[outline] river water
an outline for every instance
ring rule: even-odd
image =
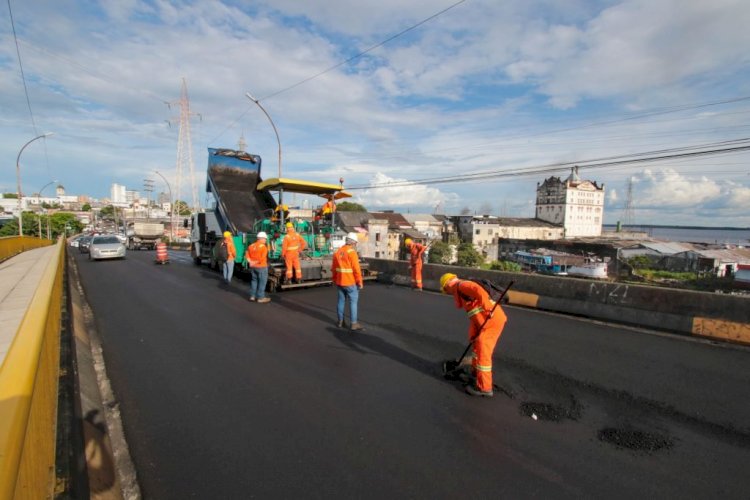
[[[663,239],[672,241],[725,244],[746,246],[750,246],[750,228],[742,229],[706,228],[668,227],[640,226],[631,226],[627,228],[634,231],[645,232],[655,238]],[[611,231],[615,229],[615,225],[603,225],[606,230]]]

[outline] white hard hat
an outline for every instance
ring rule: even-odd
[[[358,237],[357,233],[353,232],[351,232],[346,235],[346,240],[356,243],[358,242]]]
[[[257,235],[257,239],[259,239],[264,238],[262,239],[267,239],[267,235],[264,231],[260,231]]]

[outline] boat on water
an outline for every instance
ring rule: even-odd
[[[607,270],[607,262],[589,262],[568,267],[567,272],[568,276],[582,277],[598,279],[605,279],[608,277]]]

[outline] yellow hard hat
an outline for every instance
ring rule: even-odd
[[[224,237],[232,237],[231,232],[227,231],[226,230],[223,234]]]
[[[405,245],[407,245],[407,246],[412,244],[412,239],[410,238],[406,238],[405,241]]]
[[[287,228],[293,228],[293,224],[291,222],[287,222],[286,225]]]
[[[441,276],[440,281],[441,290],[444,294],[445,292],[445,288],[446,284],[452,280],[457,278],[457,275],[456,275],[452,273],[446,273]]]

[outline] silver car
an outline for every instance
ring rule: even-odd
[[[89,260],[95,260],[117,258],[125,258],[126,248],[117,236],[113,235],[102,235],[98,236],[94,236],[89,246]]]

